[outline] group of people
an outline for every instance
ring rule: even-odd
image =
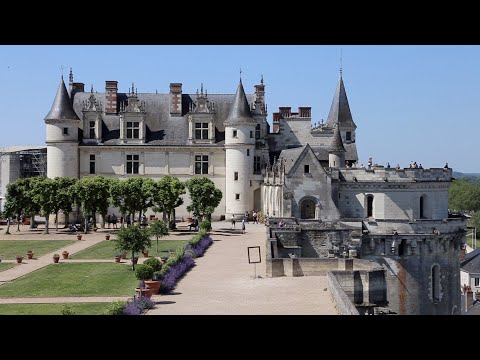
[[[118,219],[114,212],[112,215],[108,214],[107,219],[108,228],[111,228],[111,224],[114,229],[118,228],[117,225]]]

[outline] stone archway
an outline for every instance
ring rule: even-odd
[[[307,199],[303,199],[300,204],[301,214],[301,219],[315,219],[316,206],[316,202],[312,199],[308,198]]]

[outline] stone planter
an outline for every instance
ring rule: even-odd
[[[144,297],[151,298],[152,294],[152,289],[150,288],[138,288],[134,289],[136,290],[137,297]]]
[[[82,240],[82,235],[77,235],[77,240]]]
[[[23,260],[23,256],[16,256],[16,260],[18,264],[21,264]]]
[[[161,284],[160,281],[156,280],[145,280],[144,283],[146,288],[148,288],[152,289],[152,293],[154,294],[158,294],[160,289]]]
[[[110,240],[110,235],[108,234],[105,235],[105,240]]]
[[[35,254],[31,251],[30,251],[26,253],[27,255],[27,259],[33,259],[33,256]]]
[[[131,259],[132,263],[132,264],[136,265],[138,261],[138,257],[135,257]]]
[[[115,262],[119,263],[121,261],[122,257],[120,256],[115,256]]]
[[[63,259],[68,259],[69,253],[65,251],[63,252],[62,253]]]
[[[53,256],[53,259],[54,263],[59,263],[60,256],[58,254],[57,256]]]

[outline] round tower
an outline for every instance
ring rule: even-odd
[[[344,147],[340,132],[340,127],[337,121],[334,128],[334,132],[332,142],[329,149],[329,167],[345,167],[345,153],[346,151]]]
[[[253,174],[254,153],[255,147],[255,140],[254,136],[256,123],[251,114],[250,107],[247,100],[241,80],[240,81],[231,110],[227,118],[224,123],[225,127],[225,141],[226,161],[225,172],[226,184],[225,188],[226,216],[226,220],[231,219],[232,213],[238,220],[242,218],[246,211],[250,212],[253,208],[253,191],[250,191],[250,184]]]
[[[47,159],[47,177],[51,178],[60,177],[67,177],[78,178],[79,174],[78,135],[80,120],[74,110],[62,76],[55,98],[50,111],[45,117],[46,129]]]

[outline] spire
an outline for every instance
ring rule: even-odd
[[[54,101],[51,108],[49,112],[44,119],[47,120],[61,120],[66,119],[75,120],[79,120],[79,119],[74,110],[70,99],[62,76]]]
[[[337,124],[335,124],[334,132],[332,142],[329,148],[329,152],[344,152],[346,151],[344,147],[340,132],[339,126],[338,122]]]
[[[246,97],[243,86],[242,81],[240,80],[235,97],[235,99],[229,114],[225,122],[226,123],[250,122],[254,121],[251,115],[250,108],[249,104]]]
[[[332,127],[338,122],[342,127],[350,127],[357,128],[354,122],[351,114],[343,80],[341,73],[340,77],[327,119],[326,125]]]

